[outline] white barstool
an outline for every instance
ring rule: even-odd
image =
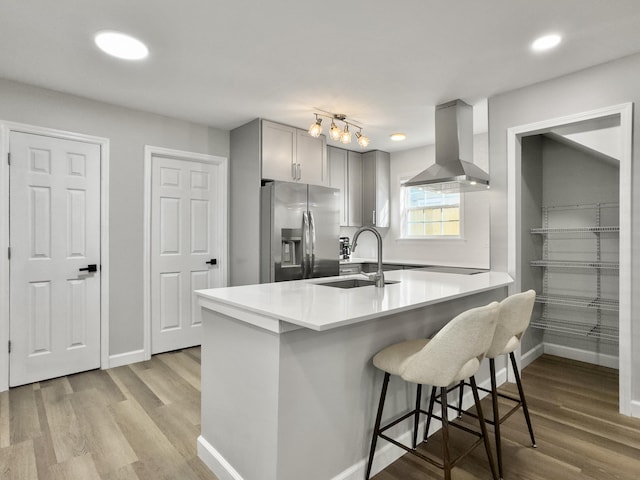
[[[496,471],[474,377],[487,350],[491,344],[498,319],[499,306],[496,301],[488,305],[468,310],[457,316],[446,325],[431,339],[410,340],[392,345],[378,352],[373,359],[373,365],[385,372],[383,384],[372,439],[365,480],[369,480],[378,436],[430,463],[435,466],[444,470],[445,480],[451,480],[451,468],[483,441],[486,451],[493,478],[497,479]],[[478,436],[478,440],[464,453],[454,460],[450,459],[448,443],[449,436],[447,412],[447,387],[469,378],[479,418],[480,432],[455,423],[451,425]],[[391,375],[396,375],[408,382],[417,384],[416,406],[414,410],[385,426],[380,426],[389,379]],[[420,413],[427,414],[427,423],[432,416],[442,421],[443,447],[442,464],[416,450],[417,434]],[[402,421],[414,416],[413,444],[411,449],[382,433]],[[422,384],[427,384],[433,386],[429,412],[420,409]],[[438,417],[432,413],[436,387],[441,389],[442,416]]]
[[[512,295],[500,302],[500,309],[498,322],[491,345],[487,351],[486,356],[489,360],[491,383],[491,391],[480,387],[479,389],[492,394],[493,418],[484,420],[494,427],[499,473],[501,480],[503,476],[503,465],[500,430],[500,425],[517,410],[522,407],[533,447],[536,448],[536,442],[514,352],[520,345],[521,338],[530,322],[536,294],[533,289],[528,291]],[[519,394],[519,398],[497,392],[495,360],[499,356],[509,354]],[[507,413],[500,417],[498,402],[498,397],[505,398],[517,403]],[[458,411],[462,415],[461,405],[465,384],[463,380],[460,384]]]

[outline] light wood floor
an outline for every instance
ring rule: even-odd
[[[194,348],[155,356],[149,361],[106,370],[96,370],[12,389],[0,395],[0,480],[165,480],[213,480],[217,479],[196,456],[196,439],[200,432],[200,348]]]
[[[195,348],[156,356],[150,361],[103,371],[98,370],[15,388],[0,394],[0,480],[164,480],[216,480],[196,456],[196,439],[200,431],[200,348]],[[522,372],[538,445],[537,449],[530,448],[524,419],[519,411],[502,425],[505,459],[505,479],[557,480],[640,479],[640,420],[617,415],[617,371],[548,356],[543,356]],[[373,478],[377,480],[413,480],[442,477],[441,473],[412,456],[406,455]],[[490,479],[483,451],[480,447],[454,469],[453,480]],[[463,432],[452,431],[453,441],[458,449],[469,440]],[[427,448],[439,454],[440,444],[437,433],[429,442]],[[515,394],[515,385],[507,384],[502,389]],[[486,399],[483,404],[487,413],[491,408]]]

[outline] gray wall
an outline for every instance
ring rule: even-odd
[[[110,253],[110,319],[110,355],[143,349],[143,259],[143,204],[144,186],[143,181],[144,145],[150,145],[228,157],[229,151],[229,136],[228,132],[180,120],[116,106],[66,94],[0,79],[0,119],[109,138],[110,142]]]
[[[543,187],[543,160],[542,137],[537,135],[528,137],[522,139],[521,171],[521,203],[520,208],[521,222],[520,226],[521,232],[521,286],[523,291],[533,288],[537,292],[542,292],[542,269],[537,267],[531,267],[528,262],[542,258],[542,239],[540,235],[531,235],[529,229],[542,226],[542,220],[541,207],[543,203],[542,191]],[[543,342],[543,331],[529,327],[522,339],[522,352],[525,353]],[[541,316],[541,305],[535,303],[532,318]]]
[[[489,132],[491,185],[491,267],[497,270],[507,270],[507,129],[512,127],[623,103],[640,101],[640,55],[634,55],[569,75],[489,98]],[[637,166],[637,147],[640,143],[640,118],[637,105],[634,111],[633,141],[634,145],[634,163],[632,183],[632,225],[640,225],[640,212],[638,195],[640,191],[640,170]],[[640,327],[636,321],[632,328],[632,399],[640,401]],[[632,313],[640,310],[640,242],[635,240],[632,244]],[[635,239],[637,231],[633,228],[632,233]]]

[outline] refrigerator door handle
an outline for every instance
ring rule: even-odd
[[[309,211],[310,236],[310,276],[313,276],[315,269],[315,258],[316,236],[315,223],[313,213],[312,211]]]
[[[305,210],[302,214],[302,279],[310,278],[309,264],[310,260],[310,250],[311,246],[309,212]]]

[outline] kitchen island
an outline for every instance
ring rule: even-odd
[[[429,337],[458,313],[505,297],[512,280],[506,273],[494,272],[467,275],[402,270],[385,273],[386,280],[394,282],[382,288],[372,286],[344,289],[321,284],[350,277],[337,277],[197,291],[203,322],[202,355],[202,430],[198,442],[198,455],[221,480],[331,480],[362,479],[383,375],[372,366],[371,359],[375,353],[389,344],[411,338]],[[413,400],[415,390],[391,379],[384,418],[392,418],[408,410]],[[403,452],[380,441],[373,472],[383,468]],[[400,423],[390,434],[400,439],[407,435],[411,425]],[[487,374],[483,370],[478,379],[481,384]],[[497,365],[504,381],[504,366]]]

